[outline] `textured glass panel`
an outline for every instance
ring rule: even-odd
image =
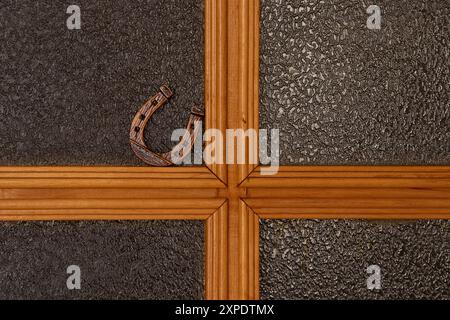
[[[265,299],[450,299],[450,221],[414,221],[404,222],[341,220],[262,220],[261,225],[261,296]],[[367,279],[374,274],[367,273],[367,267],[377,265],[381,270],[381,290],[368,290]]]
[[[0,299],[203,299],[204,249],[204,224],[200,221],[128,221],[126,222],[46,222],[0,223]],[[70,265],[78,265],[81,270],[81,290],[68,290],[66,282],[70,275],[65,272]]]
[[[318,1],[296,0],[262,0],[261,11],[261,39],[260,110],[261,128],[279,128],[281,132],[281,164],[450,164],[450,2],[441,0],[383,0],[368,2],[356,0],[336,0]],[[369,15],[366,11],[370,4],[377,4],[381,9],[381,30],[371,30],[366,26]]]
[[[145,100],[157,92],[162,83],[169,83],[175,93],[170,103],[157,112],[151,120],[146,133],[148,145],[156,151],[168,151],[175,144],[170,140],[173,128],[185,128],[193,102],[203,107],[203,0],[167,0],[75,1],[81,11],[81,30],[67,30],[66,21],[70,15],[65,12],[72,1],[37,0],[33,1],[2,1],[0,8],[0,138],[1,151],[0,165],[141,165],[130,149],[128,139],[132,119]]]

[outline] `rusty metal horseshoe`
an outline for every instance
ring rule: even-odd
[[[144,141],[144,131],[152,115],[160,108],[172,97],[173,92],[167,85],[163,85],[158,93],[147,100],[137,113],[132,122],[130,133],[130,141],[131,147],[136,156],[149,165],[163,167],[172,166],[176,164],[172,161],[172,154],[177,154],[177,161],[180,161],[190,154],[191,151],[201,127],[201,123],[204,116],[203,112],[196,107],[192,107],[188,123],[186,129],[187,131],[180,141],[171,151],[164,153],[155,153],[148,148]]]

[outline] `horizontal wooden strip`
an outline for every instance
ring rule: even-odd
[[[0,179],[47,179],[51,178],[58,179],[64,179],[68,178],[75,179],[214,179],[213,175],[209,172],[194,173],[174,172],[147,173],[145,172],[139,173],[117,172],[76,172],[66,171],[64,172],[0,172]]]
[[[289,173],[294,174],[304,172],[331,172],[329,173],[338,172],[369,172],[367,173],[376,172],[392,172],[396,173],[407,172],[450,172],[450,166],[281,166],[273,172],[276,174],[280,174]],[[268,167],[258,167],[252,174],[252,176],[260,176],[260,173],[263,168],[266,172],[269,168]]]
[[[406,188],[402,189],[398,188],[326,188],[322,189],[318,188],[248,188],[246,197],[251,198],[270,198],[274,197],[279,198],[403,198],[407,199],[412,198],[450,198],[450,188],[432,188],[428,189],[414,188]]]
[[[28,200],[4,200],[0,201],[0,210],[14,210],[37,209],[60,209],[66,211],[66,209],[199,209],[203,208],[210,209],[216,209],[222,205],[225,200],[223,199],[118,199],[120,200],[114,199],[60,199],[56,200],[40,199],[32,199]]]
[[[417,179],[425,179],[429,178],[442,179],[450,179],[450,171],[430,172],[417,172],[413,171],[403,172],[380,171],[366,172],[361,172],[357,171],[353,172],[340,171],[336,171],[330,172],[331,171],[319,172],[288,172],[282,171],[275,175],[274,174],[274,178],[279,179],[292,179],[315,178],[355,178],[374,179],[381,178],[410,179],[416,178]],[[251,178],[258,178],[258,176],[253,176],[252,174]],[[264,178],[264,176],[260,176],[259,178]]]
[[[271,214],[269,213],[260,215],[261,219],[310,219],[325,220],[329,219],[338,220],[409,220],[450,220],[450,212],[441,214],[437,213],[435,214],[428,212],[414,212],[403,214],[396,214],[391,212],[387,213],[377,212],[379,213],[367,213],[359,212],[354,214],[348,213],[338,213],[334,212],[326,213],[318,213],[284,214]]]
[[[0,189],[0,200],[11,199],[98,199],[153,199],[157,198],[164,199],[183,199],[206,198],[217,198],[222,193],[222,189],[218,188],[214,188],[208,189],[204,188],[168,189],[163,188],[153,189],[66,189],[56,188],[58,189]]]
[[[250,188],[262,188],[266,187],[277,188],[294,188],[298,187],[303,188],[384,188],[450,188],[450,179],[439,179],[435,178],[421,179],[398,179],[394,178],[390,179],[380,178],[309,178],[294,179],[271,177],[257,178],[251,177],[246,180],[242,186]]]
[[[51,179],[17,179],[0,179],[0,188],[76,188],[223,188],[224,186],[218,179],[196,179],[192,178],[186,179],[105,179],[74,179],[70,178],[58,179],[59,178]]]
[[[14,188],[18,189],[25,188],[101,188],[192,188],[225,188],[224,184],[212,173],[205,167],[180,167],[168,168],[142,167],[0,167],[0,188]]]
[[[193,215],[185,214],[171,215],[165,214],[143,214],[139,215],[133,214],[94,214],[96,215],[79,213],[59,215],[46,214],[45,212],[38,212],[40,213],[29,214],[29,215],[22,213],[8,215],[0,214],[0,221],[76,221],[99,220],[112,220],[116,221],[121,220],[204,220],[208,219],[210,215],[204,214]]]
[[[189,174],[196,173],[209,173],[209,170],[205,167],[201,166],[189,167],[147,167],[149,166],[141,167],[133,167],[95,166],[45,166],[6,166],[0,167],[0,173],[15,172],[42,173],[42,172],[53,173],[64,173],[68,172],[77,173],[100,173],[98,174],[107,173],[145,173],[149,174],[156,173],[154,174],[169,173],[185,173]]]
[[[3,216],[21,215],[25,216],[40,215],[50,215],[56,217],[63,217],[66,215],[72,215],[97,216],[103,215],[126,216],[130,215],[135,216],[141,215],[150,216],[156,215],[179,216],[210,216],[214,211],[214,209],[209,209],[205,208],[199,209],[166,208],[165,209],[161,208],[131,209],[112,209],[108,208],[106,209],[103,208],[99,209],[0,209],[0,221]]]
[[[246,203],[253,209],[255,210],[259,208],[450,208],[450,198],[424,199],[377,199],[373,198],[365,199],[331,199],[327,198],[321,199],[301,199],[272,198],[268,199],[245,199]]]
[[[281,167],[279,173],[273,176],[262,176],[259,172],[262,168],[258,168],[242,186],[248,187],[245,200],[260,217],[266,219],[376,219],[450,219],[450,182],[449,178],[450,167],[335,167],[299,167]]]
[[[286,209],[281,212],[270,210],[264,210],[264,212],[259,212],[258,214],[261,219],[355,219],[359,220],[363,219],[374,220],[413,220],[428,219],[432,220],[437,219],[450,219],[450,210],[434,209],[411,209],[407,210],[401,209],[398,210],[394,209],[389,210],[383,209],[365,209],[356,211],[353,209],[342,209],[338,210],[326,209],[302,209],[300,210]]]

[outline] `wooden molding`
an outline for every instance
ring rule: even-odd
[[[228,208],[228,204],[224,203],[206,222],[206,275],[205,298],[209,300],[223,300],[228,298],[228,225],[227,220]]]
[[[231,212],[227,202],[213,215],[207,220],[206,231],[206,299],[213,300],[227,299],[236,300],[254,300],[259,299],[259,218],[243,201],[239,201],[239,206],[238,215],[239,219],[238,232],[236,233],[230,228],[228,216]],[[229,236],[237,235],[238,250],[234,252]],[[235,274],[230,276],[230,271],[234,269],[239,271]],[[232,279],[237,279],[236,283]]]
[[[329,218],[388,219],[450,219],[450,167],[379,167],[375,166],[367,167],[281,167],[278,173],[272,176],[262,176],[258,167],[242,185],[247,191],[246,203],[262,218],[272,219],[291,218],[310,218],[325,219]]]
[[[206,33],[205,37],[206,59],[205,66],[206,100],[206,129],[219,129],[225,139],[227,129],[258,129],[259,123],[259,0],[224,0],[218,1],[206,0]],[[213,164],[208,166],[220,180],[228,183],[228,166],[224,164]],[[238,165],[239,179],[242,182],[257,165],[253,164]],[[246,146],[246,159],[245,163],[249,163],[250,146]],[[222,155],[226,156],[226,143],[224,141]],[[254,153],[258,155],[256,142],[252,147]]]
[[[224,186],[206,167],[167,168],[145,167],[0,167],[0,189],[21,189],[34,188],[38,189],[53,188],[67,188],[71,189],[80,188],[130,188],[134,189],[145,188],[220,188]]]
[[[241,200],[239,208],[239,215],[240,219],[239,228],[239,243],[241,243],[239,252],[237,253],[239,265],[239,289],[237,293],[232,293],[234,298],[244,300],[254,300],[259,299],[259,220],[260,218],[249,208],[245,202]],[[234,254],[234,258],[236,259],[236,254]]]
[[[224,186],[207,168],[201,167],[179,168],[152,168],[106,167],[0,167],[0,220],[93,220],[118,219],[122,220],[139,219],[208,219],[225,200],[219,196]]]
[[[227,13],[226,17],[227,23],[227,107],[226,111],[227,117],[227,129],[258,129],[258,83],[259,79],[258,74],[259,69],[258,56],[259,28],[259,1],[251,0],[227,0]],[[253,299],[257,297],[257,281],[254,276],[257,271],[255,264],[258,258],[256,251],[257,243],[254,238],[256,225],[253,214],[241,200],[246,190],[238,185],[248,176],[255,166],[250,164],[239,165],[235,164],[228,164],[227,169],[228,227],[228,299]],[[249,148],[247,144],[246,151],[246,163],[249,163]]]
[[[228,0],[228,113],[228,129],[242,129],[244,130],[253,129],[259,130],[259,25],[260,21],[259,8],[259,0]],[[250,164],[249,158],[250,146],[246,146],[246,158],[245,165],[237,165],[239,183],[241,182],[258,166],[255,164]],[[258,153],[258,144],[255,143],[253,152]]]
[[[227,24],[227,0],[205,0],[205,129],[217,129],[225,133],[227,126],[227,83],[228,62],[227,47],[228,43]],[[227,182],[227,166],[219,164],[212,164],[208,167],[217,177],[225,183]],[[225,155],[225,150],[223,149],[221,154]]]
[[[204,220],[213,214],[216,209],[223,203],[224,199],[213,198],[211,199],[106,199],[108,200],[90,199],[81,200],[65,199],[51,200],[47,199],[31,200],[4,200],[0,201],[0,220],[91,220],[118,219],[122,220],[165,219]]]

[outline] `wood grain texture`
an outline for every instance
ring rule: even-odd
[[[262,218],[274,219],[279,218],[334,218],[342,219],[346,218],[375,219],[450,219],[450,167],[298,167],[281,167],[279,173],[272,176],[260,176],[260,167],[252,173],[242,186],[247,188],[246,203]]]
[[[225,138],[227,129],[258,130],[258,114],[259,50],[259,1],[253,0],[223,0],[221,1],[207,1],[206,10],[207,20],[206,38],[206,129],[219,129]],[[255,249],[257,245],[256,216],[247,209],[241,198],[245,189],[238,186],[257,165],[249,164],[250,150],[247,144],[245,151],[246,161],[243,165],[231,164],[225,165],[215,164],[208,166],[219,179],[227,184],[227,189],[221,191],[220,195],[229,199],[222,219],[226,226],[226,273],[222,279],[226,282],[227,289],[226,298],[231,299],[257,298],[257,277],[255,273],[255,264],[258,259]],[[208,297],[217,298],[221,294],[212,294]],[[210,270],[215,270],[212,263],[208,262]],[[210,225],[215,225],[216,221],[213,217]],[[226,142],[222,147],[225,156]],[[235,145],[234,153],[236,158],[237,149]],[[254,151],[257,155],[257,143]],[[214,239],[210,231],[210,239]],[[238,163],[235,157],[233,162]]]
[[[121,189],[91,189],[87,188],[83,189],[71,189],[56,189],[0,189],[0,200],[17,199],[17,200],[34,199],[179,199],[212,198],[223,198],[223,189],[215,188],[198,188],[178,189],[174,188],[146,189],[133,189],[129,188]]]
[[[17,189],[36,188],[40,189],[51,188],[67,188],[71,189],[82,188],[156,188],[220,188],[224,186],[206,167],[175,168],[158,168],[154,167],[146,168],[122,167],[0,167],[0,189]]]
[[[207,212],[204,210],[185,210],[181,209],[181,210],[123,210],[64,210],[63,214],[57,212],[61,211],[49,210],[29,210],[9,211],[1,214],[0,219],[2,221],[88,221],[108,221],[155,220],[206,220],[211,216],[211,212]]]
[[[187,168],[149,168],[115,167],[1,167],[0,171],[0,220],[103,220],[118,219],[122,220],[139,219],[208,219],[226,199],[220,197],[220,189],[226,187],[206,168],[197,167]]]
[[[258,129],[258,99],[255,99],[258,86],[257,82],[258,68],[255,64],[258,60],[255,56],[259,54],[257,48],[259,35],[258,24],[259,18],[258,1],[236,0],[228,0],[227,18],[228,22],[228,75],[227,98],[227,129]],[[256,226],[253,214],[241,200],[245,193],[245,189],[239,186],[255,167],[248,162],[249,150],[247,145],[246,150],[246,164],[239,165],[235,164],[228,165],[227,174],[227,194],[229,207],[228,214],[228,285],[228,299],[255,299],[257,295],[257,282],[254,276],[256,271],[254,262],[258,260],[256,251],[257,244],[254,238]],[[237,155],[235,146],[235,155]]]
[[[230,94],[231,100],[229,106],[230,110],[229,115],[230,119],[228,128],[246,130],[250,129],[259,130],[259,1],[255,0],[230,0],[230,5],[233,11],[229,18],[230,47],[229,50],[229,79],[233,79],[230,85]],[[258,142],[251,146],[247,145],[245,151],[245,165],[237,165],[240,183],[255,169],[257,165],[251,163],[250,152],[258,156]]]
[[[227,107],[228,61],[228,42],[227,15],[228,11],[227,0],[206,0],[205,3],[205,102],[205,129],[215,129],[219,130],[224,134],[227,127]],[[214,163],[208,165],[212,172],[222,181],[226,183],[227,179],[227,166],[223,164]],[[225,145],[222,145],[222,154],[225,155]]]
[[[206,1],[206,21],[207,25],[205,38],[206,58],[205,72],[206,90],[206,129],[219,129],[225,139],[227,129],[241,129],[245,131],[249,129],[259,129],[259,114],[258,109],[259,97],[259,0],[223,0],[221,1]],[[251,146],[247,145],[245,149],[245,164],[238,166],[240,182],[257,166],[249,162],[251,150],[258,157],[258,144],[256,143]],[[208,166],[222,181],[227,182],[227,164],[212,164]],[[221,147],[223,156],[226,155],[226,142]],[[235,145],[235,156],[237,155]]]
[[[261,176],[259,167],[242,185],[246,187],[273,187],[278,188],[282,187],[293,188],[301,187],[306,188],[408,188],[450,188],[450,167],[380,167],[376,166],[360,167],[290,167],[280,167],[279,172],[273,175]]]
[[[114,220],[122,220],[145,219],[155,220],[160,219],[189,219],[205,220],[210,217],[225,200],[218,198],[203,199],[200,198],[196,199],[38,199],[16,200],[0,200],[0,220]]]
[[[209,300],[222,300],[228,298],[228,225],[227,220],[228,208],[228,204],[224,203],[206,222],[206,276],[205,298]]]
[[[239,216],[240,220],[239,227],[239,237],[240,249],[238,254],[239,264],[239,282],[238,299],[247,300],[254,300],[259,299],[259,217],[249,208],[245,202],[240,201],[239,206]]]

